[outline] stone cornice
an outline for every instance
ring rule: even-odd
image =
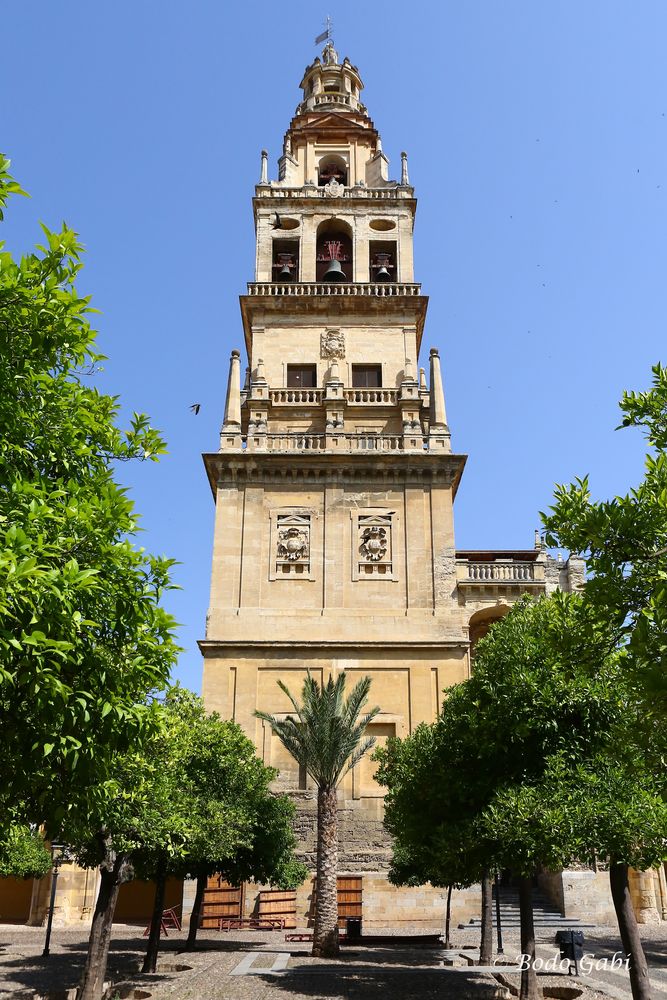
[[[467,456],[452,454],[438,454],[431,452],[407,452],[380,454],[355,453],[312,453],[278,452],[264,453],[242,451],[207,453],[202,455],[213,497],[218,486],[240,488],[248,485],[305,484],[309,485],[342,486],[371,482],[387,489],[393,486],[450,486],[455,497]]]
[[[218,651],[227,650],[231,648],[245,649],[250,647],[268,649],[292,649],[303,648],[311,650],[320,649],[348,649],[357,652],[361,649],[403,649],[407,650],[424,649],[438,650],[445,648],[467,650],[470,645],[468,640],[451,638],[428,641],[392,640],[353,641],[347,640],[326,640],[316,639],[310,640],[296,639],[292,640],[212,639],[198,640],[198,646],[203,656],[215,656]],[[396,669],[396,664],[392,662],[388,666],[392,669]]]
[[[343,317],[349,322],[350,318],[361,319],[385,319],[416,327],[417,351],[420,349],[429,297],[418,294],[394,294],[394,288],[380,294],[354,294],[357,285],[351,283],[348,294],[341,283],[335,287],[335,294],[294,294],[291,289],[289,294],[261,294],[243,295],[239,296],[247,355],[252,358],[252,326],[255,315],[259,313],[262,317],[261,325],[267,325],[271,321],[277,322],[283,318],[296,319],[300,317],[313,318],[314,323],[335,323]]]

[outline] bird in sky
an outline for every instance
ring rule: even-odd
[[[196,416],[199,412],[201,407],[201,403],[195,403],[189,406],[190,409]]]

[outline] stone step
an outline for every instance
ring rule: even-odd
[[[591,929],[595,927],[595,924],[585,923],[576,918],[567,918],[555,916],[550,918],[546,917],[540,920],[534,918],[534,926],[537,928],[547,927],[561,929],[567,929],[571,927],[577,929]],[[520,919],[514,919],[504,920],[501,914],[501,925],[503,929],[520,928]],[[478,929],[482,926],[479,917],[471,920],[468,924],[459,924],[457,928],[463,930],[472,929]],[[495,928],[495,916],[494,916],[493,924]]]

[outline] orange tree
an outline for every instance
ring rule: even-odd
[[[379,780],[388,787],[385,823],[395,839],[395,876],[440,884],[478,881],[485,866],[511,870],[520,882],[522,952],[530,957],[521,981],[521,1000],[540,995],[533,964],[535,948],[532,914],[532,880],[540,867],[558,870],[575,860],[610,859],[611,885],[624,944],[632,955],[630,971],[634,997],[648,998],[647,969],[627,891],[627,865],[649,867],[659,861],[667,830],[664,770],[659,770],[632,736],[643,710],[615,649],[615,630],[603,626],[580,597],[558,594],[535,603],[525,598],[479,642],[473,677],[449,691],[438,721],[376,753],[380,760]]]

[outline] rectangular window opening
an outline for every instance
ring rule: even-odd
[[[382,384],[382,366],[378,364],[368,365],[352,364],[352,388],[380,388]]]
[[[311,365],[293,365],[287,364],[287,387],[300,388],[315,388],[317,384],[317,366],[313,364]]]

